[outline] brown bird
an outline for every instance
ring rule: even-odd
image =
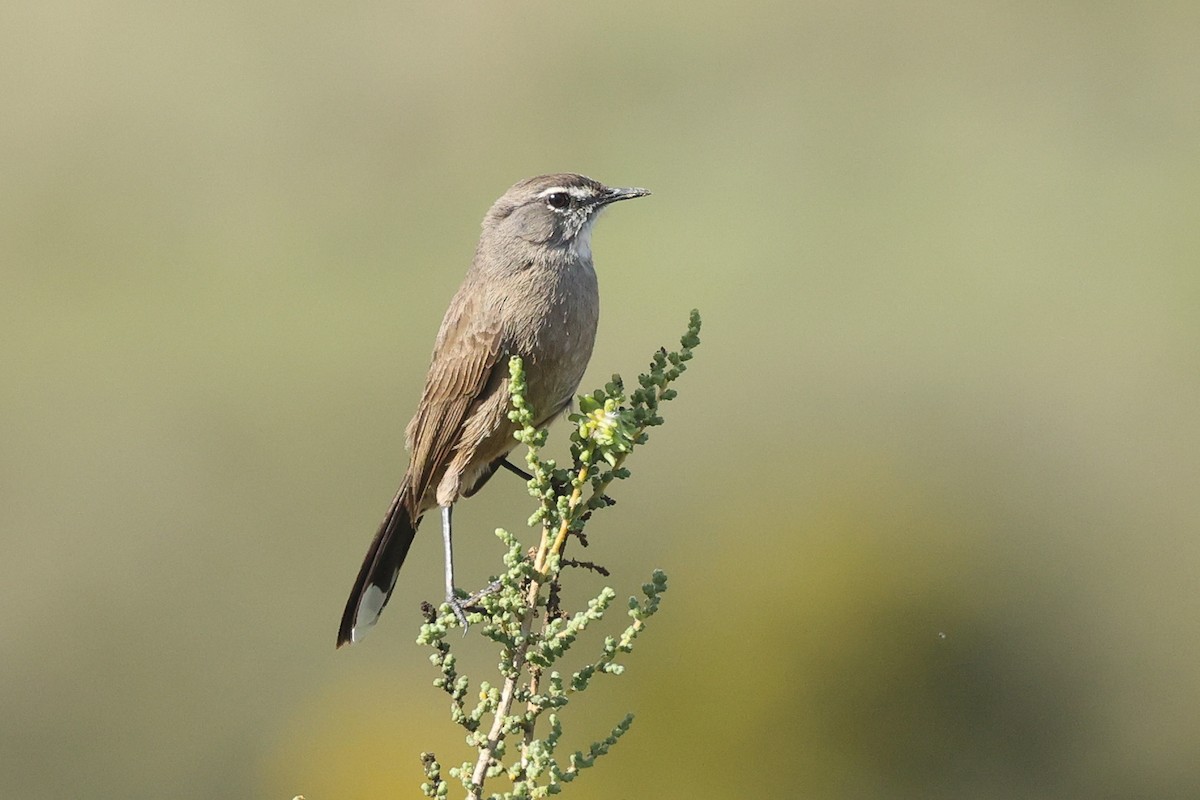
[[[599,296],[591,249],[592,228],[602,209],[613,202],[649,195],[643,188],[610,188],[585,176],[567,173],[538,176],[520,181],[497,200],[485,216],[474,260],[441,323],[420,402],[405,434],[412,459],[362,565],[344,610],[338,634],[338,646],[358,641],[376,621],[387,602],[423,514],[437,506],[441,509],[444,548],[446,600],[466,627],[465,615],[455,594],[452,549],[451,510],[458,498],[473,495],[503,463],[515,443],[515,426],[509,419],[508,360],[513,354],[522,357],[528,385],[527,399],[541,427],[569,406],[591,356],[598,322]]]

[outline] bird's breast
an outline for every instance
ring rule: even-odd
[[[521,274],[527,279],[506,304],[510,353],[521,356],[525,364],[528,387],[528,399],[538,416],[544,419],[560,410],[571,400],[581,380],[592,353],[598,324],[599,298],[596,274],[590,263],[582,260],[569,259],[563,264],[528,269]]]

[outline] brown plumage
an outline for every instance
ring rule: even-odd
[[[613,189],[578,174],[555,174],[526,179],[513,186],[489,209],[471,268],[449,306],[438,333],[421,400],[406,433],[411,463],[363,562],[341,620],[337,645],[355,641],[373,624],[387,602],[422,515],[436,506],[442,507],[447,563],[447,599],[463,617],[453,597],[449,510],[460,497],[472,495],[485,483],[514,445],[515,426],[509,421],[508,360],[513,354],[523,358],[528,385],[527,399],[542,426],[564,410],[575,392],[591,355],[598,321],[599,297],[590,244],[591,228],[601,209],[612,202],[649,194],[643,189]]]

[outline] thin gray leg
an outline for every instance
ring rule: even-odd
[[[446,600],[465,631],[468,627],[466,616],[461,604],[456,595],[453,561],[452,530],[451,520],[452,506],[443,506],[441,508],[445,563],[445,578]]]

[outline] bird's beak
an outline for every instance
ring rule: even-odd
[[[607,205],[614,202],[646,196],[652,193],[648,190],[643,188],[629,187],[608,187],[598,200],[598,204],[602,206]]]

